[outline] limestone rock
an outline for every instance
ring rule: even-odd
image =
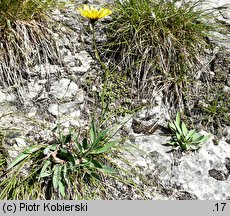
[[[8,93],[0,90],[0,103],[9,102],[14,102],[16,100],[16,96],[12,93]]]
[[[146,174],[152,173],[151,178],[158,182],[166,188],[172,188],[182,190],[194,195],[198,199],[204,200],[221,199],[227,199],[230,195],[229,180],[229,163],[225,162],[229,159],[230,151],[229,144],[223,141],[221,141],[219,145],[214,145],[212,141],[210,140],[203,144],[200,150],[196,152],[184,153],[177,154],[169,153],[170,148],[161,144],[166,143],[169,137],[163,135],[162,131],[157,131],[153,134],[141,136],[132,132],[134,138],[132,142],[147,154],[143,163],[143,154],[136,154],[136,158],[133,162],[136,164],[141,164],[145,169]]]
[[[46,80],[38,80],[40,81],[35,82],[37,81],[32,81],[28,83],[28,91],[27,98],[32,99],[34,99],[39,96],[43,89],[45,84],[48,81]],[[44,94],[43,97],[45,97]]]
[[[56,99],[70,99],[75,97],[78,96],[78,98],[80,104],[83,100],[83,93],[81,89],[79,89],[77,84],[68,79],[64,78],[59,81],[54,82],[51,87],[50,90],[49,94],[53,96]]]
[[[78,109],[78,103],[74,102],[67,102],[69,103],[64,103],[59,105],[57,104],[50,104],[48,108],[48,110],[52,115],[57,116],[61,115],[68,114],[68,116],[74,116],[79,117],[80,115],[80,111]]]
[[[78,53],[75,56],[76,59],[80,60],[81,64],[80,66],[74,68],[75,73],[79,74],[83,74],[87,72],[90,68],[90,66],[93,61],[92,57],[91,57],[87,51],[82,51]]]

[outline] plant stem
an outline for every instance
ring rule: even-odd
[[[107,87],[108,81],[109,70],[106,66],[102,61],[99,55],[96,42],[95,33],[95,22],[91,22],[93,31],[93,41],[95,54],[96,58],[99,62],[104,70],[104,83],[101,95],[102,111],[103,112],[106,107],[105,100],[105,95]]]

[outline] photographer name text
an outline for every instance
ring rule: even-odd
[[[2,209],[4,213],[9,213],[9,212],[13,213],[18,212],[87,212],[88,208],[87,203],[72,204],[58,203],[51,203],[47,202],[42,204],[30,203],[25,202],[22,202],[18,203],[4,203],[2,207],[4,208]]]

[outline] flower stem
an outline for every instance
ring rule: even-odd
[[[99,55],[96,42],[95,33],[95,22],[91,22],[93,31],[93,41],[95,54],[96,58],[101,65],[104,70],[104,83],[101,95],[102,110],[103,112],[106,106],[105,101],[105,95],[107,87],[108,81],[109,70],[108,69],[104,63],[102,61]]]

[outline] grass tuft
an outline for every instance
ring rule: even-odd
[[[175,104],[182,102],[183,93],[182,90],[186,88],[186,83],[197,76],[197,71],[201,68],[200,57],[205,52],[208,47],[207,38],[209,31],[214,29],[215,25],[207,23],[207,19],[211,19],[212,14],[210,11],[206,12],[200,9],[200,5],[202,1],[185,2],[178,6],[175,1],[157,0],[130,0],[120,1],[116,0],[112,16],[113,20],[109,25],[107,35],[109,43],[103,46],[107,54],[115,60],[114,65],[119,65],[121,68],[121,72],[129,76],[133,82],[133,84],[138,90],[139,96],[143,97],[147,94],[150,99],[154,89],[163,89],[167,99]]]
[[[52,23],[50,18],[48,12],[56,8],[59,8],[63,6],[58,0],[45,0],[41,1],[37,0],[4,0],[0,2],[0,35],[1,39],[0,56],[0,84],[4,86],[4,87],[13,86],[17,89],[24,84],[24,79],[30,77],[30,68],[37,64],[53,62],[59,61],[59,58],[56,44],[52,31]]]

